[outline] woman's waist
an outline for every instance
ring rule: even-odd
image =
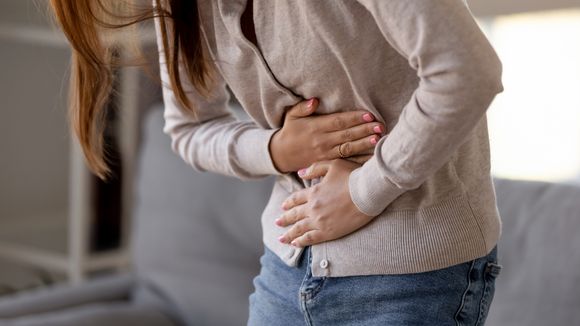
[[[332,268],[316,269],[318,276],[329,274],[336,276],[357,275],[362,273],[375,274],[393,274],[421,272],[447,266],[484,255],[496,244],[500,234],[501,222],[494,203],[488,203],[481,207],[469,199],[473,194],[462,192],[442,199],[433,205],[411,209],[387,209],[373,219],[369,224],[341,238],[313,245],[317,258],[329,261]],[[277,202],[273,199],[262,216],[262,224],[265,242],[280,253],[291,264],[296,255],[289,253],[295,248],[277,243],[277,236],[284,232],[273,221],[281,211]],[[277,198],[281,194],[275,193],[272,197]]]

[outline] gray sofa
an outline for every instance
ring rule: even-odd
[[[145,119],[136,197],[137,201],[133,228],[134,268],[131,274],[95,279],[77,287],[60,286],[0,299],[0,326],[139,325],[246,325],[248,296],[253,290],[252,278],[259,272],[259,258],[263,251],[259,218],[268,198],[273,180],[269,178],[245,183],[229,178],[207,173],[196,173],[171,152],[168,137],[162,133],[163,122],[161,109],[155,109]],[[487,325],[500,326],[580,325],[580,250],[580,237],[575,235],[580,228],[580,188],[556,184],[495,179],[499,209],[504,222],[503,236],[499,246],[501,263],[504,267],[498,279],[498,287]]]

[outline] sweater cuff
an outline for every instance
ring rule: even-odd
[[[382,176],[379,170],[375,159],[371,159],[362,166],[352,171],[348,178],[349,191],[352,201],[361,212],[369,216],[377,216],[388,207],[389,204],[406,191],[400,188],[390,181],[386,176]]]
[[[275,132],[279,130],[279,128],[275,129],[255,129],[248,130],[241,135],[238,140],[239,149],[238,154],[239,163],[248,171],[252,174],[259,175],[280,175],[284,174],[275,167],[269,149],[270,142]]]

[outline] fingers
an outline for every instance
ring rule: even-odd
[[[311,230],[306,232],[300,236],[291,241],[291,245],[295,246],[296,247],[303,247],[320,243],[325,241],[324,234],[322,231],[318,230]]]
[[[309,189],[304,189],[294,193],[283,202],[282,206],[285,211],[280,218],[276,219],[275,224],[281,227],[292,226],[287,232],[279,237],[278,240],[283,243],[289,243],[294,239],[301,236],[312,229],[312,225],[310,224],[310,220],[306,218],[306,206],[302,204],[307,203],[307,196]]]
[[[330,167],[331,163],[330,161],[322,161],[311,164],[308,168],[302,169],[298,171],[298,175],[303,179],[312,179],[325,176],[327,174]]]
[[[327,135],[330,137],[330,144],[337,145],[341,143],[348,142],[360,139],[369,136],[376,134],[381,135],[385,134],[385,128],[383,124],[379,122],[372,122],[359,125],[346,129],[332,132]]]
[[[275,220],[276,225],[283,227],[294,224],[303,219],[306,217],[305,212],[305,206],[303,205],[299,205],[287,211],[279,218]]]
[[[318,106],[319,102],[317,98],[312,98],[306,101],[303,101],[292,107],[286,114],[286,118],[294,119],[304,117],[311,115],[315,111]]]
[[[370,137],[378,134],[379,138],[385,133],[385,128],[381,123],[375,122],[353,127],[345,130],[337,131],[327,134],[330,139],[326,142],[333,147],[329,154],[328,159],[342,158],[339,153],[342,153],[346,157],[373,153],[376,144],[375,139],[378,143],[378,138]],[[338,150],[338,146],[342,146],[340,152]]]
[[[374,148],[381,136],[385,134],[386,130],[385,126],[379,122],[373,122],[356,125],[352,127],[328,133],[324,142],[330,146],[330,150],[326,154],[323,159],[333,159],[366,154],[371,154],[374,152]]]
[[[381,137],[377,135],[373,135],[355,141],[347,142],[342,143],[337,145],[333,148],[333,152],[339,157],[341,157],[341,152],[344,157],[348,157],[355,156],[363,154],[368,154],[370,149],[374,149],[380,138]]]
[[[296,206],[301,205],[307,202],[308,200],[308,195],[309,189],[307,188],[295,192],[286,199],[282,204],[282,209],[285,210],[289,210]]]
[[[375,121],[374,116],[370,113],[361,109],[356,111],[342,112],[323,115],[318,117],[317,125],[323,130],[329,132],[344,130],[358,125],[364,124]]]
[[[315,229],[311,224],[310,219],[302,219],[296,223],[284,234],[279,237],[278,240],[283,243],[290,243],[298,237],[302,236],[306,233]]]

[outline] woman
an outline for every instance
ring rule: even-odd
[[[165,132],[171,136],[173,149],[196,170],[216,172],[245,179],[276,175],[276,183],[262,217],[264,250],[261,273],[254,279],[255,291],[250,297],[249,325],[483,325],[494,293],[494,281],[499,272],[496,244],[502,231],[489,167],[489,145],[485,113],[496,94],[502,91],[500,61],[462,0],[383,0],[291,1],[247,0],[183,1],[154,1],[154,7],[126,24],[155,16],[165,103]],[[109,87],[107,48],[95,40],[102,17],[95,14],[97,5],[82,1],[52,0],[53,7],[75,50],[77,102],[73,102],[77,132],[94,172],[106,175],[95,131],[101,130],[93,113],[103,101]],[[253,120],[239,123],[227,113],[227,85]],[[386,138],[370,134],[387,132]]]

